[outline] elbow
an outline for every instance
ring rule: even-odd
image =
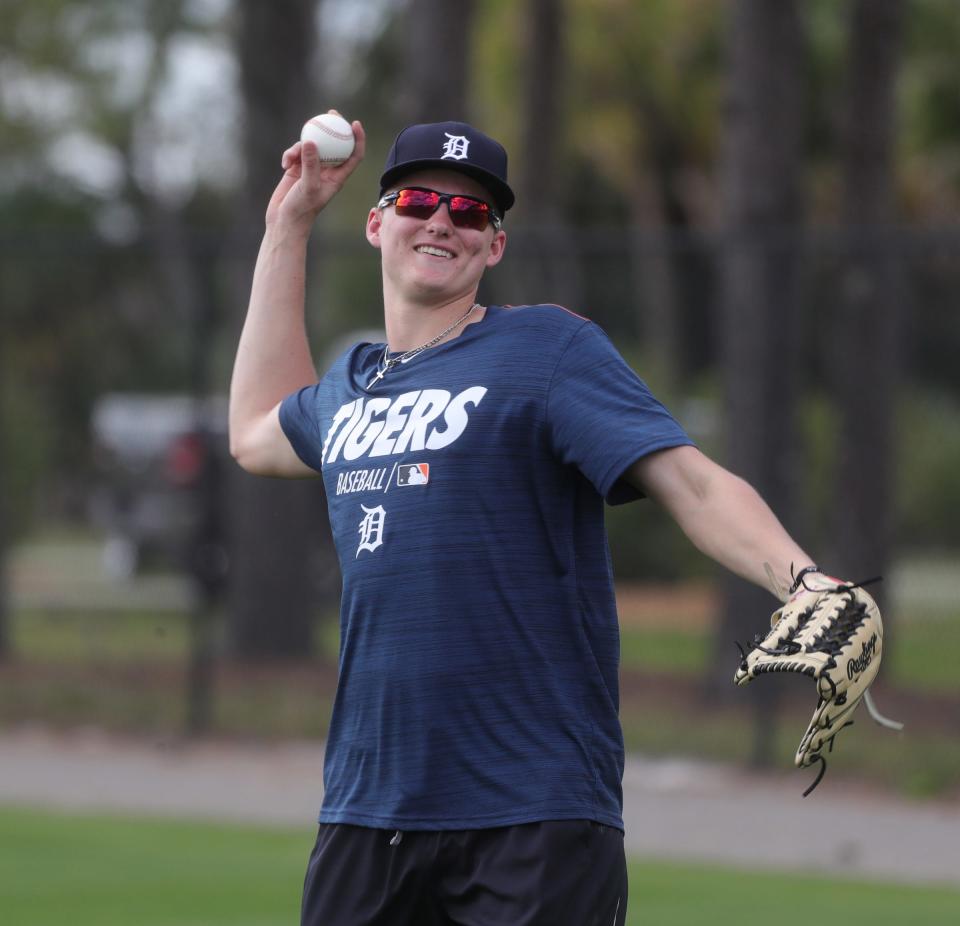
[[[231,456],[238,464],[243,465],[242,461],[245,451],[245,447],[243,439],[242,429],[231,414],[228,424],[228,442],[229,452]]]
[[[238,466],[245,471],[249,473],[253,472],[251,460],[248,453],[240,446],[232,442],[230,443],[230,455]]]
[[[249,438],[244,439],[244,435],[239,429],[231,427],[229,431],[229,453],[240,468],[249,473],[255,475],[261,474],[261,469],[257,463],[257,456]]]
[[[229,452],[241,469],[253,475],[293,478],[314,474],[295,454],[278,421],[276,409],[261,415],[236,416],[229,422],[228,437]]]
[[[245,451],[238,441],[236,441],[231,438],[229,446],[229,451],[231,456],[240,467],[245,469]]]
[[[251,433],[239,434],[231,433],[229,441],[229,452],[239,467],[248,474],[256,476],[279,477],[291,476],[283,460],[278,456],[277,451],[259,437],[255,431]]]
[[[242,409],[231,403],[230,412],[228,418],[228,441],[229,453],[236,463],[244,470],[253,474],[257,474],[258,440],[258,423],[255,417],[245,413]]]

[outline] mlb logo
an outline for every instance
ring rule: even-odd
[[[422,463],[420,464],[403,464],[398,467],[397,476],[397,486],[403,486],[424,485],[429,482],[429,464]]]

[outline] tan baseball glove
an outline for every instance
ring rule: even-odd
[[[862,698],[866,697],[871,716],[883,725],[898,729],[903,725],[879,716],[869,697],[868,689],[878,673],[883,649],[883,627],[880,612],[873,598],[859,585],[819,576],[809,585],[803,584],[771,618],[771,629],[765,637],[758,634],[748,655],[741,646],[741,661],[734,678],[735,684],[744,685],[762,674],[773,672],[794,672],[809,676],[816,681],[818,701],[810,723],[801,740],[795,759],[797,767],[808,767],[818,762],[822,765],[816,780],[803,794],[808,795],[821,781],[826,768],[823,749],[832,750],[834,737],[851,722],[850,718]]]

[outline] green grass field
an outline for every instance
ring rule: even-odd
[[[0,909],[3,923],[13,926],[239,926],[288,926],[297,922],[302,877],[313,834],[309,830],[224,825],[139,818],[69,814],[0,808]],[[917,887],[634,861],[630,865],[631,899],[627,923],[678,926],[707,923],[749,926],[807,926],[811,921],[880,926],[931,926],[960,921],[960,892],[942,888]]]
[[[109,612],[88,610],[14,611],[10,618],[10,632],[16,654],[23,659],[73,666],[92,663],[112,665],[145,661],[160,665],[179,666],[184,664],[190,641],[186,615],[178,612]],[[899,687],[916,691],[950,695],[960,692],[955,660],[960,648],[960,613],[922,613],[913,615],[907,624],[893,628],[885,668],[885,679]],[[638,628],[625,614],[620,638],[623,669],[675,674],[682,677],[700,677],[711,659],[709,628],[690,626],[671,629],[659,625]],[[339,635],[335,618],[322,622],[318,631],[319,650],[324,657],[335,662]]]
[[[187,715],[185,673],[189,643],[186,615],[172,611],[59,611],[16,610],[10,615],[10,634],[16,659],[0,667],[0,723],[38,722],[58,729],[92,725],[128,734],[176,736],[183,732]],[[953,793],[960,778],[960,741],[949,732],[960,694],[955,665],[960,646],[960,620],[946,613],[914,614],[908,624],[895,630],[899,643],[888,655],[884,680],[904,692],[939,699],[901,734],[891,734],[864,720],[844,740],[850,745],[831,758],[832,772],[859,777],[916,797]],[[749,757],[752,739],[749,701],[758,686],[727,704],[688,703],[710,658],[707,630],[690,621],[668,629],[658,620],[647,626],[627,614],[622,635],[623,671],[658,683],[646,687],[622,686],[621,714],[627,749],[653,755],[684,755],[744,763]],[[319,627],[320,657],[297,666],[232,666],[226,659],[218,666],[212,722],[218,736],[319,739],[325,736],[335,684],[336,623],[328,620]],[[814,703],[811,699],[783,706],[777,726],[776,761],[789,768],[800,732]],[[670,695],[687,690],[687,701]]]

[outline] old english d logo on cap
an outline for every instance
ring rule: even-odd
[[[468,175],[482,184],[489,192],[500,215],[513,205],[515,196],[507,181],[507,152],[500,143],[466,123],[460,121],[411,125],[399,133],[390,149],[380,181],[381,195],[408,174],[432,167],[443,167]]]
[[[455,159],[457,160],[466,159],[469,146],[469,139],[462,135],[456,136],[446,133],[447,142],[443,146],[443,150],[442,159]]]

